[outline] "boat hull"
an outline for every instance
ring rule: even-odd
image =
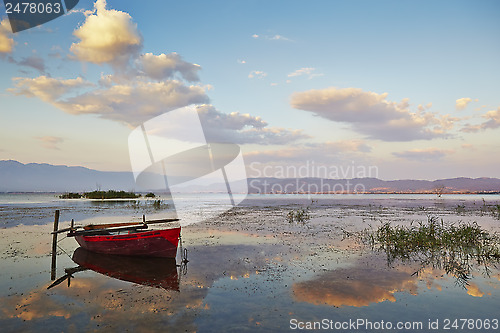
[[[107,235],[95,235],[87,236],[83,235],[75,236],[76,240],[80,246],[89,251],[98,253],[118,255],[135,256],[163,257],[170,258],[175,258],[177,251],[178,242],[180,234],[181,227],[175,228],[129,233],[131,234]]]

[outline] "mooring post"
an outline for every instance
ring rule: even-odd
[[[57,242],[57,235],[59,219],[60,211],[56,209],[55,213],[54,222],[54,229],[52,247],[52,253],[51,274],[51,280],[55,280],[56,274],[56,262]]]

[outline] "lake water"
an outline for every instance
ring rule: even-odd
[[[50,234],[54,209],[61,209],[63,225],[76,216],[79,223],[140,219],[142,215],[163,216],[171,213],[170,209],[156,210],[145,200],[107,202],[82,200],[60,200],[55,194],[0,194],[0,215],[4,228],[0,240],[0,325],[3,331],[77,331],[226,332],[258,331],[263,332],[309,331],[301,328],[313,327],[342,332],[443,332],[499,331],[500,275],[498,258],[477,263],[472,257],[440,255],[388,261],[387,253],[362,245],[354,239],[345,237],[345,233],[376,227],[386,222],[407,225],[426,222],[429,216],[435,216],[447,223],[477,223],[492,234],[500,230],[500,217],[495,210],[500,201],[500,196],[455,195],[438,198],[434,195],[391,195],[333,196],[283,195],[249,196],[240,206],[212,219],[183,227],[183,247],[188,249],[189,264],[179,267],[180,255],[175,262],[105,258],[81,253],[74,239],[61,237],[57,262],[57,278],[67,278],[60,284],[50,289]],[[224,195],[184,195],[176,205],[187,208],[193,207],[193,219],[219,212],[217,205]],[[305,224],[287,223],[286,214],[295,209],[308,209],[312,218]],[[69,287],[67,272],[71,273]]]

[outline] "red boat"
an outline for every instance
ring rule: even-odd
[[[105,254],[121,255],[175,258],[181,230],[179,223],[172,223],[179,219],[171,219],[148,221],[143,220],[142,224],[134,222],[84,226],[82,230],[71,229],[67,237],[75,237],[79,245],[88,251]],[[169,223],[166,228],[154,230],[147,230],[150,223]]]

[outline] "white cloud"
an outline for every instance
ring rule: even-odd
[[[282,35],[277,34],[273,35],[262,35],[254,34],[253,33],[252,38],[257,39],[262,39],[274,41],[276,40],[287,41],[293,42],[293,40]]]
[[[129,14],[124,12],[110,9],[106,9],[106,0],[97,0],[94,5],[94,11],[88,13],[85,22],[73,33],[80,41],[72,44],[70,50],[79,60],[98,64],[106,63],[110,63],[117,66],[123,66],[128,63],[129,59],[136,56],[142,47],[142,38],[135,24]]]
[[[201,68],[201,66],[184,61],[178,53],[162,54],[157,56],[151,53],[148,53],[141,55],[137,61],[138,67],[149,77],[157,80],[161,80],[169,78],[173,78],[176,72],[180,74],[184,79],[190,82],[199,81],[198,72]]]
[[[202,105],[198,107],[198,111],[200,118],[206,137],[209,142],[228,142],[240,144],[283,145],[291,143],[309,137],[298,130],[293,130],[281,128],[271,127],[260,117],[252,116],[249,114],[242,114],[238,112],[226,113],[220,112],[211,105]]]
[[[8,19],[3,19],[5,20],[0,21],[0,54],[5,53],[11,53],[13,49],[14,43],[14,41],[12,37],[11,39],[12,32]]]
[[[465,109],[470,102],[472,102],[472,99],[470,98],[461,98],[456,100],[456,110],[461,110]]]
[[[422,139],[426,140],[447,136],[447,131],[451,129],[459,118],[419,110],[413,113],[409,109],[409,99],[404,99],[398,103],[386,100],[388,93],[379,94],[372,92],[366,92],[358,88],[350,88],[340,89],[332,87],[326,89],[305,91],[292,94],[290,105],[294,108],[312,112],[319,116],[333,121],[349,123],[354,130],[371,138],[386,141],[409,141]]]
[[[270,37],[267,39],[273,40],[277,40],[292,41],[292,40],[288,38],[281,35],[276,34],[276,35]]]
[[[410,160],[423,161],[428,161],[439,160],[447,155],[455,152],[452,150],[446,150],[435,148],[427,148],[425,149],[414,149],[401,152],[394,152],[393,155],[397,157]]]
[[[57,101],[62,96],[72,91],[91,86],[93,85],[89,82],[84,80],[80,77],[73,79],[58,79],[45,76],[40,76],[32,79],[17,77],[13,78],[15,87],[7,90],[17,95],[24,95],[30,97],[37,97],[46,102],[53,103]]]
[[[248,78],[253,78],[262,79],[266,77],[267,75],[268,74],[262,71],[258,71],[254,70],[249,73]]]
[[[483,116],[482,114],[482,118],[486,118],[487,120],[481,124],[475,125],[466,124],[461,130],[463,132],[470,133],[474,133],[482,130],[491,129],[495,129],[500,127],[500,107],[498,107],[497,110],[493,110],[486,112]]]
[[[288,77],[295,77],[299,76],[306,75],[310,78],[312,78],[313,73],[311,72],[315,71],[315,68],[308,67],[306,68],[301,68],[289,74],[288,73]],[[322,74],[317,74],[314,76],[318,76]]]
[[[421,104],[419,104],[417,108],[418,108],[419,111],[425,111],[431,108],[432,106],[432,102],[431,102],[426,105],[425,106]]]
[[[175,80],[160,82],[143,81],[138,78],[128,81],[120,82],[112,76],[107,76],[100,81],[106,81],[108,85],[102,85],[102,87],[72,96],[67,96],[68,92],[92,85],[80,78],[67,80],[55,79],[42,76],[34,79],[24,78],[14,78],[16,88],[8,90],[16,94],[39,98],[54,105],[64,111],[71,114],[95,114],[104,118],[118,121],[135,126],[148,119],[170,110],[195,103],[204,103],[208,101],[204,88],[196,85],[186,86]]]

